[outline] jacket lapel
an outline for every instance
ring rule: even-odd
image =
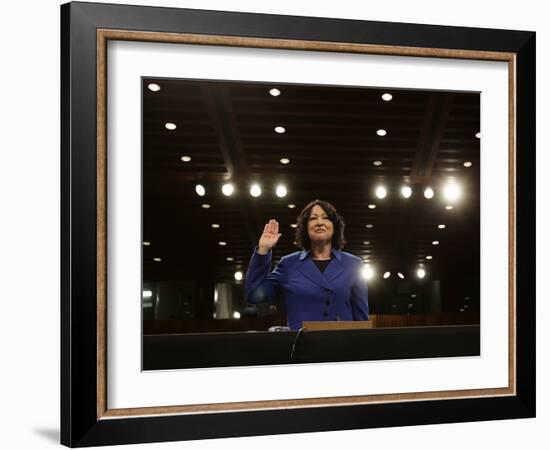
[[[344,266],[341,260],[341,256],[338,250],[333,250],[333,258],[323,273],[321,273],[317,266],[309,256],[309,251],[303,250],[300,255],[300,264],[298,265],[298,269],[302,274],[315,283],[327,289],[331,288],[329,282],[335,278],[344,270]]]
[[[344,265],[342,262],[340,257],[333,250],[333,258],[322,275],[329,283],[344,271]],[[318,270],[319,274],[321,272]]]

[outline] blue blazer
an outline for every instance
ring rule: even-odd
[[[284,256],[270,274],[272,254],[271,250],[267,255],[260,255],[255,247],[246,275],[245,284],[246,301],[253,304],[274,300],[280,293],[284,297],[289,327],[294,330],[301,328],[303,321],[335,321],[368,320],[368,294],[366,281],[361,277],[362,262],[360,258],[339,250],[332,250],[333,258],[322,273],[310,257],[310,250],[301,251]]]

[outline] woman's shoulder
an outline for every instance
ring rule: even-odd
[[[281,260],[285,260],[285,262],[290,262],[295,260],[299,260],[300,256],[302,252],[301,251],[297,251],[283,256],[281,259]]]
[[[347,252],[340,250],[340,254],[342,259],[347,262],[356,264],[358,263],[362,263],[362,261],[359,257]]]

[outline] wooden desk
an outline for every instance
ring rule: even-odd
[[[374,324],[370,321],[303,321],[303,328],[307,331],[320,331],[343,330],[372,329]]]

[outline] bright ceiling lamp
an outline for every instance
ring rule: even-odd
[[[429,187],[424,190],[424,196],[426,199],[430,199],[434,197],[434,192],[432,188]]]
[[[369,264],[365,264],[362,269],[362,274],[363,278],[367,280],[371,280],[374,276],[375,275],[375,271],[373,267]]]
[[[286,196],[287,194],[287,190],[285,186],[281,184],[282,185],[278,185],[276,189],[276,193],[277,197],[282,198]]]
[[[250,195],[254,197],[258,197],[260,196],[262,192],[261,187],[257,184],[253,184],[250,189]]]
[[[410,198],[412,194],[412,188],[409,186],[403,186],[400,191],[403,198]]]
[[[450,182],[444,186],[443,191],[443,195],[445,199],[449,202],[455,202],[459,200],[461,196],[461,188],[457,183],[453,182]]]
[[[225,183],[222,187],[222,193],[226,196],[230,196],[233,194],[234,190],[234,185],[231,183]]]

